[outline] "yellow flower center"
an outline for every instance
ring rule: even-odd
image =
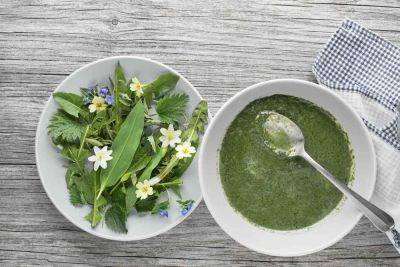
[[[166,134],[166,137],[168,141],[170,141],[174,140],[175,137],[173,132],[172,131],[168,131]]]
[[[98,160],[102,161],[104,158],[104,154],[103,153],[99,153],[97,156]]]
[[[182,153],[185,154],[189,154],[189,149],[185,147],[182,149]]]
[[[141,188],[141,192],[144,193],[148,193],[149,190],[147,186],[145,186]]]
[[[137,91],[141,89],[141,84],[139,83],[135,83],[134,85],[134,89]]]

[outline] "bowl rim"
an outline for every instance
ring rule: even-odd
[[[208,139],[212,138],[211,133],[214,127],[214,125],[218,123],[222,116],[222,111],[224,110],[239,98],[256,88],[277,83],[295,83],[315,87],[326,92],[331,97],[348,107],[351,112],[362,127],[361,128],[367,138],[368,143],[366,144],[371,150],[373,177],[372,185],[364,197],[368,200],[371,198],[375,188],[376,183],[377,165],[375,150],[371,135],[360,117],[357,113],[345,100],[325,86],[304,80],[287,78],[281,79],[274,79],[261,82],[252,85],[238,92],[227,101],[222,106],[214,116],[212,121],[208,126],[203,138],[202,143],[206,143]],[[224,232],[237,242],[242,245],[256,252],[273,256],[290,257],[302,256],[317,252],[331,246],[339,241],[350,232],[353,230],[363,215],[360,211],[357,211],[352,223],[347,226],[348,228],[329,242],[324,243],[320,246],[313,249],[305,250],[298,253],[271,253],[250,244],[244,244],[235,237],[233,237],[225,227],[213,208],[211,207],[214,205],[209,202],[209,196],[206,190],[204,174],[203,175],[205,152],[206,146],[201,144],[199,155],[199,164],[198,169],[201,189],[204,201],[209,211],[216,222]],[[245,104],[247,105],[256,99],[254,99]]]
[[[84,226],[76,222],[65,212],[62,209],[52,197],[49,193],[50,188],[46,188],[40,168],[40,163],[38,159],[39,149],[39,137],[38,139],[39,132],[42,127],[47,127],[44,124],[44,115],[52,100],[53,93],[58,92],[71,77],[83,70],[99,63],[121,59],[129,59],[146,61],[159,66],[174,74],[179,76],[180,79],[187,83],[194,94],[198,96],[201,101],[203,98],[194,86],[181,74],[172,68],[158,61],[144,57],[127,55],[121,55],[119,56],[114,56],[102,58],[88,63],[80,67],[71,73],[60,83],[57,86],[52,92],[42,109],[35,133],[35,159],[36,167],[42,186],[44,189],[47,196],[59,212],[71,223],[85,232],[95,236],[109,240],[120,241],[126,242],[147,239],[165,233],[179,224],[187,218],[199,205],[202,199],[202,194],[196,199],[188,213],[175,221],[166,227],[163,228],[150,234],[144,235],[137,237],[130,238],[126,235],[124,236],[112,235],[100,233],[94,229],[85,229]]]

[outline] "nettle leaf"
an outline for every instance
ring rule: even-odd
[[[60,106],[65,112],[75,117],[78,117],[79,113],[80,113],[84,110],[82,110],[83,102],[82,97],[73,93],[57,92],[58,93],[53,93],[53,97],[54,99]]]
[[[137,212],[147,212],[151,211],[154,207],[156,203],[157,197],[158,196],[150,196],[147,198],[142,200],[138,200],[135,205]]]
[[[139,146],[144,125],[144,117],[143,104],[139,101],[123,123],[119,131],[112,144],[113,157],[111,161],[109,161],[107,169],[102,170],[100,176],[101,183],[100,194],[106,187],[113,186],[118,181],[127,170],[131,163],[138,146]]]
[[[151,214],[159,213],[161,209],[162,210],[165,210],[169,208],[169,200],[167,200],[156,204],[151,211]]]
[[[167,123],[172,123],[180,120],[184,114],[189,98],[186,94],[176,94],[172,95],[167,95],[160,99],[158,103],[157,102],[156,110],[159,117],[162,122]]]
[[[125,205],[126,207],[126,214],[129,214],[134,206],[135,206],[137,199],[135,191],[136,191],[136,187],[132,186],[131,186],[126,189]]]
[[[48,132],[51,137],[55,140],[60,140],[69,143],[73,143],[77,142],[85,130],[86,125],[80,122],[69,115],[62,111],[59,111],[51,118],[50,123],[48,126]]]
[[[91,223],[92,228],[93,228],[99,223],[102,218],[102,217],[98,209],[92,209],[90,213],[85,216],[85,219]]]
[[[126,218],[125,211],[123,210],[118,206],[113,206],[107,210],[105,214],[105,222],[108,227],[112,230],[116,232],[123,233],[127,233],[126,222]]]
[[[75,206],[79,206],[84,204],[84,202],[81,197],[81,193],[76,185],[74,185],[69,188],[69,197],[71,204]]]

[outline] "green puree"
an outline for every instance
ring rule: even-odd
[[[305,149],[314,159],[326,168],[334,175],[347,183],[353,178],[353,156],[346,133],[328,112],[307,101],[295,97],[280,95],[273,96],[257,100],[249,104],[234,120],[229,127],[223,140],[220,152],[219,170],[224,191],[232,207],[253,223],[267,228],[279,230],[291,230],[303,228],[312,225],[326,216],[337,206],[342,197],[341,193],[305,161],[299,157],[290,158],[279,156],[264,144],[265,137],[261,123],[256,118],[261,111],[274,111],[287,117],[296,123],[302,130],[305,140]]]

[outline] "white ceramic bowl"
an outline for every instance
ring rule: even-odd
[[[363,215],[347,200],[343,201],[338,207],[325,218],[308,228],[294,231],[275,231],[256,226],[250,223],[230,206],[223,190],[218,172],[218,157],[219,149],[227,128],[235,117],[251,102],[257,99],[277,94],[291,95],[308,100],[330,112],[338,121],[348,134],[355,156],[355,179],[351,186],[354,190],[367,199],[371,196],[374,188],[376,176],[376,162],[372,140],[362,121],[352,108],[336,95],[324,87],[306,81],[286,79],[265,82],[254,85],[242,91],[229,100],[218,112],[206,131],[200,151],[199,169],[200,183],[205,202],[215,220],[225,232],[238,242],[247,247],[258,252],[278,256],[296,256],[308,254],[321,250],[333,244],[349,233]]]
[[[90,211],[89,207],[78,208],[71,205],[64,177],[66,170],[64,163],[56,149],[51,144],[46,130],[50,119],[57,109],[57,105],[51,96],[42,113],[38,126],[36,136],[36,161],[39,174],[44,188],[50,199],[59,211],[70,221],[84,231],[103,238],[123,241],[138,240],[152,237],[167,231],[183,221],[190,213],[185,216],[181,215],[177,207],[171,206],[168,218],[152,215],[131,215],[128,219],[127,224],[128,234],[115,233],[101,223],[93,230],[90,225],[83,217]],[[172,72],[179,75],[180,79],[174,91],[186,93],[190,98],[186,114],[191,114],[197,103],[201,100],[201,96],[193,86],[181,75],[169,67],[155,61],[143,58],[130,56],[120,56],[107,58],[93,62],[77,70],[70,75],[56,88],[55,92],[59,91],[79,93],[79,88],[88,86],[94,83],[107,83],[109,77],[113,76],[115,66],[119,60],[127,78],[135,76],[141,81],[148,82],[155,80],[161,73]],[[186,199],[193,199],[195,202],[191,211],[195,209],[201,200],[201,192],[197,175],[198,162],[197,156],[182,178],[183,184],[181,188],[182,196]]]

